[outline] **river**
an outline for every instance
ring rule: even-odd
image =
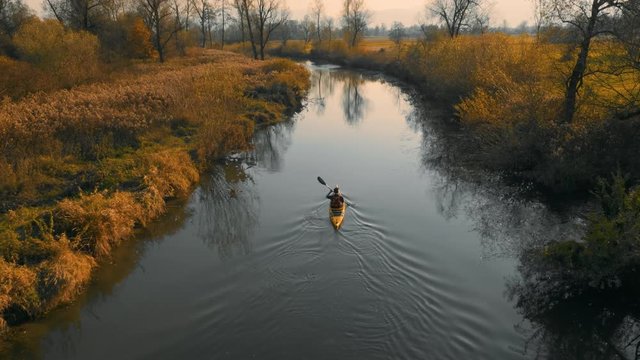
[[[7,352],[9,358],[90,359],[516,359],[535,357],[538,348],[530,344],[536,330],[509,295],[511,284],[517,276],[522,244],[552,236],[572,236],[581,221],[556,211],[485,174],[468,174],[447,162],[447,132],[437,128],[443,113],[415,99],[403,86],[382,76],[333,67],[309,65],[313,85],[305,108],[289,121],[260,130],[255,136],[255,151],[233,157],[210,172],[188,200],[173,203],[168,214],[140,234],[140,240],[123,245],[97,272],[94,282],[76,303],[51,312],[46,318],[17,328],[19,333]],[[315,180],[318,175],[341,188],[351,203],[342,229],[336,232],[328,222],[326,189]]]

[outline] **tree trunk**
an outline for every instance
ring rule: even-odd
[[[563,119],[565,123],[572,123],[575,114],[578,90],[582,84],[588,61],[588,56],[590,48],[590,43],[593,36],[596,23],[599,11],[599,5],[598,0],[593,0],[591,12],[583,40],[580,46],[580,52],[577,59],[571,74],[566,84],[566,89],[564,109],[564,115]]]
[[[318,13],[317,16],[316,26],[316,30],[317,36],[318,44],[320,44],[322,39],[321,38],[320,13]]]
[[[357,39],[358,33],[358,32],[355,28],[353,31],[353,34],[351,42],[351,46],[352,48],[356,46]]]
[[[206,47],[206,23],[205,21],[201,19],[201,29],[202,43],[201,45],[203,49]]]
[[[164,58],[164,53],[162,44],[161,40],[160,23],[159,19],[156,23],[156,35],[155,33],[156,46],[158,53],[160,62],[163,63],[165,59]]]
[[[253,33],[251,24],[251,20],[249,11],[248,6],[244,6],[245,15],[247,22],[248,31],[254,59],[258,60],[258,55],[256,47],[256,45]]]
[[[259,38],[260,54],[260,59],[263,60],[265,59],[264,52],[264,48],[265,50],[266,43],[264,35],[264,24],[261,24],[260,29],[259,27],[259,32],[260,40]]]
[[[570,77],[567,82],[566,89],[564,115],[564,122],[568,123],[572,122],[576,108],[577,94],[582,82],[585,70],[586,70],[588,55],[590,44],[590,38],[586,38],[581,45],[579,55]]]
[[[221,50],[224,50],[225,40],[225,4],[224,0],[222,0],[222,19],[221,38]]]
[[[241,19],[241,39],[242,45],[244,48],[244,43],[246,39],[245,38],[245,28],[244,23]]]
[[[89,11],[88,4],[86,3],[84,4],[83,13],[83,30],[88,31],[89,29],[89,14],[88,16]]]

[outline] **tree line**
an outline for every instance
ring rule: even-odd
[[[301,20],[290,19],[290,13],[284,0],[44,0],[45,18],[57,20],[67,30],[88,32],[95,35],[100,41],[101,50],[107,58],[120,56],[129,57],[150,57],[150,52],[146,48],[151,47],[160,62],[165,60],[168,53],[184,54],[186,48],[192,46],[208,47],[215,46],[223,47],[230,42],[249,42],[254,59],[264,59],[266,45],[276,37],[286,43],[290,39],[304,39],[306,43],[312,39],[319,42],[325,39],[330,41],[343,33],[352,47],[364,36],[371,13],[364,8],[364,0],[345,0],[343,6],[342,27],[332,18],[325,15],[325,9],[323,0],[314,0],[310,8],[310,14]],[[32,10],[21,0],[0,0],[0,55],[18,58],[20,54],[14,43],[14,37],[23,25],[37,18]]]

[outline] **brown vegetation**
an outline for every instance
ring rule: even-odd
[[[136,227],[143,226],[164,213],[166,199],[188,195],[199,174],[207,165],[231,152],[249,149],[254,128],[258,125],[279,121],[285,117],[284,112],[298,106],[308,87],[308,75],[305,69],[289,61],[279,60],[256,62],[232,53],[209,51],[203,54],[162,64],[148,64],[114,75],[112,80],[76,86],[69,89],[23,95],[18,101],[5,100],[0,107],[0,195],[0,329],[40,315],[55,306],[72,300],[90,278],[97,259],[108,256],[114,247],[134,234]]]

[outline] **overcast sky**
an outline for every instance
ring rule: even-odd
[[[384,23],[390,24],[394,21],[400,21],[406,25],[417,24],[419,19],[424,17],[426,0],[365,0],[366,7],[374,13],[372,24]],[[525,21],[531,22],[533,12],[530,0],[488,0],[492,7],[492,21],[493,25],[501,25],[505,19],[509,25],[514,27]],[[288,5],[291,10],[293,17],[298,18],[304,17],[304,14],[308,12],[311,0],[287,0]],[[325,0],[325,6],[328,14],[336,17],[340,16],[342,0]]]
[[[383,23],[388,25],[395,21],[400,21],[406,25],[417,24],[420,18],[424,17],[426,0],[365,0],[367,8],[373,12],[372,25]],[[524,21],[531,23],[531,19],[533,11],[530,0],[488,0],[492,5],[492,25],[502,25],[503,21],[507,21],[508,25],[515,27]],[[292,17],[298,19],[302,18],[309,10],[311,0],[285,0],[291,10]],[[327,14],[338,18],[340,14],[343,0],[325,0],[325,6]],[[33,9],[41,13],[43,0],[23,0]]]

